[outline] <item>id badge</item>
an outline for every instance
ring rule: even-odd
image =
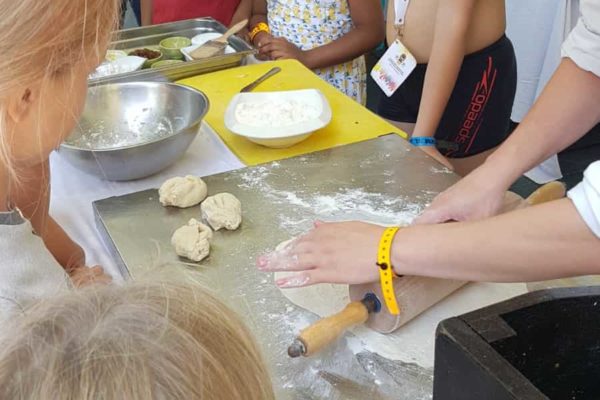
[[[371,71],[371,75],[374,80],[388,97],[391,97],[395,92],[404,82],[417,66],[417,62],[415,58],[405,46],[399,40],[395,40],[394,42]]]

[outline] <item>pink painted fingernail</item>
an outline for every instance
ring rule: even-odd
[[[269,263],[269,260],[267,256],[263,255],[264,256],[259,256],[257,259],[257,266],[259,270],[263,270],[267,268]]]

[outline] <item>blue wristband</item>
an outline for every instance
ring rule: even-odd
[[[411,137],[409,141],[411,145],[418,147],[435,146],[436,144],[436,139],[432,137]]]

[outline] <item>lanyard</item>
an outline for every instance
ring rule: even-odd
[[[410,1],[411,0],[394,0],[395,12],[395,18],[394,25],[398,27],[404,25],[404,21],[408,8]]]

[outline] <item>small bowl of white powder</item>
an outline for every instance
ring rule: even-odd
[[[274,148],[286,148],[303,141],[316,131],[328,125],[331,120],[332,114],[328,101],[320,91],[315,89],[273,92],[241,93],[235,96],[230,103],[225,113],[225,126],[234,133],[258,144]]]

